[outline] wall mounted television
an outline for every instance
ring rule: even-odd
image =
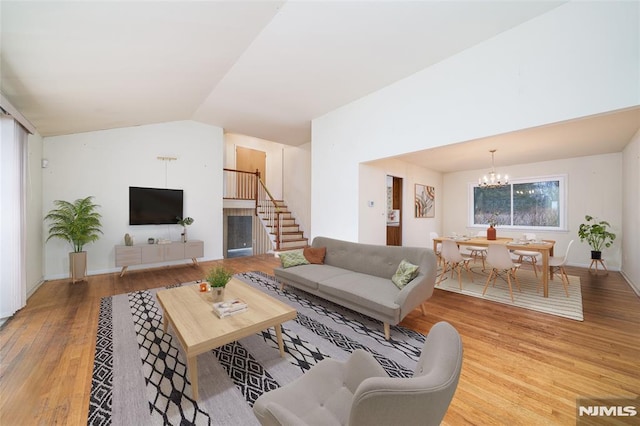
[[[179,189],[168,189],[135,187],[129,187],[129,225],[136,225],[159,224],[177,224],[177,217],[183,217],[183,190]]]

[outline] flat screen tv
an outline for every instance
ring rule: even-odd
[[[167,189],[136,187],[129,187],[129,225],[135,225],[158,224],[177,224],[177,217],[183,217],[183,190],[175,189]]]

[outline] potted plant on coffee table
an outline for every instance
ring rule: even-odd
[[[607,230],[611,225],[606,221],[599,221],[595,218],[586,214],[585,219],[586,223],[580,224],[578,231],[578,235],[581,241],[587,241],[591,248],[591,259],[597,260],[601,259],[601,252],[603,247],[607,248],[611,246],[617,235]]]
[[[214,297],[214,302],[218,302],[223,301],[224,297],[224,291],[225,287],[234,274],[222,266],[218,266],[209,270],[206,279],[209,283],[212,289],[213,299]]]
[[[53,238],[58,238],[71,243],[73,252],[69,253],[70,269],[70,274],[73,283],[79,280],[85,280],[87,273],[87,255],[83,249],[86,244],[97,241],[102,233],[101,216],[96,210],[100,206],[93,203],[93,195],[73,202],[61,200],[53,201],[56,208],[51,210],[43,219],[50,222],[48,241]]]

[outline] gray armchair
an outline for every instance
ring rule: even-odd
[[[443,419],[457,387],[461,371],[463,352],[462,341],[456,329],[446,322],[440,322],[432,326],[412,378],[390,378],[370,354],[360,349],[355,351],[345,363],[326,358],[290,384],[264,394],[257,399],[253,407],[254,413],[262,425],[404,425],[438,425]]]

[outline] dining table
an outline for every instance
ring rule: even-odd
[[[437,252],[437,245],[445,240],[452,240],[456,242],[458,246],[478,246],[487,247],[493,244],[501,244],[506,245],[509,250],[520,250],[535,251],[541,253],[542,259],[542,274],[543,296],[548,297],[549,278],[553,278],[553,272],[549,265],[549,259],[553,254],[555,240],[527,241],[522,241],[517,239],[506,237],[498,237],[494,240],[489,240],[485,237],[475,236],[477,237],[467,237],[463,236],[449,237],[437,237],[433,238],[433,249]]]

